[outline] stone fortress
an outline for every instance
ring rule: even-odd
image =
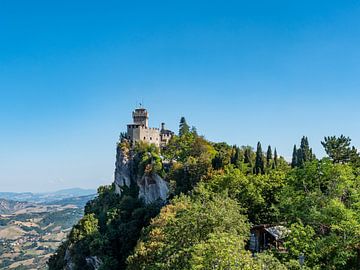
[[[125,187],[129,187],[133,184],[137,185],[139,190],[138,198],[142,199],[146,204],[154,202],[160,199],[164,201],[167,199],[169,191],[168,183],[157,174],[153,174],[149,175],[145,174],[141,175],[134,173],[134,158],[136,153],[133,151],[132,147],[121,147],[121,144],[118,144],[117,149],[114,180],[115,188],[115,192],[120,195]],[[150,128],[148,124],[149,115],[146,109],[141,107],[134,110],[132,114],[133,118],[133,123],[127,125],[127,132],[125,136],[128,141],[132,144],[139,141],[143,141],[152,144],[154,144],[159,147],[164,147],[169,141],[174,134],[174,132],[165,129],[165,125],[163,122],[160,128]]]
[[[133,118],[133,123],[127,125],[127,133],[126,135],[128,140],[132,142],[143,141],[152,144],[154,144],[159,147],[164,147],[169,141],[174,134],[172,131],[165,129],[165,125],[163,122],[161,125],[161,129],[157,128],[150,128],[148,123],[149,121],[149,114],[145,108],[140,107],[134,110],[132,114]]]

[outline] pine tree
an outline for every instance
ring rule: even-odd
[[[341,137],[331,136],[325,137],[323,141],[321,143],[329,157],[333,160],[333,163],[346,163],[352,160],[355,155],[356,157],[357,151],[355,148],[350,146],[351,142],[351,141],[350,137],[346,137],[343,135],[339,136]]]
[[[264,162],[262,149],[261,144],[262,143],[258,142],[257,147],[255,163],[254,172],[256,174],[264,174]]]
[[[294,145],[292,157],[291,167],[294,168],[298,166],[298,151],[296,145]]]
[[[269,168],[271,164],[272,158],[272,150],[270,145],[269,145],[267,150],[266,161],[266,166]]]
[[[179,127],[179,136],[182,136],[189,133],[190,132],[190,128],[186,121],[185,117],[181,117]]]

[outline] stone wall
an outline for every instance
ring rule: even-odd
[[[160,135],[160,130],[156,128],[147,128],[143,126],[132,125],[128,125],[128,132],[127,130],[128,139],[134,142],[138,141],[142,141],[146,142],[150,144],[155,144],[156,146],[160,146],[160,140],[161,142]]]

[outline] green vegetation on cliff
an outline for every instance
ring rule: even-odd
[[[213,143],[198,135],[195,128],[190,129],[185,119],[181,119],[179,135],[172,138],[166,148],[161,150],[152,145],[138,144],[131,150],[135,152],[133,174],[158,174],[166,180],[170,189],[168,201],[160,201],[145,205],[139,198],[137,186],[124,187],[120,196],[114,192],[115,186],[99,187],[98,197],[87,204],[84,217],[72,230],[68,238],[49,261],[50,270],[63,269],[66,264],[73,264],[74,269],[94,269],[88,262],[91,257],[100,262],[100,269],[265,269],[300,269],[299,257],[302,253],[306,258],[302,269],[360,269],[360,158],[356,149],[350,146],[350,139],[343,137],[326,137],[323,144],[330,157],[319,160],[313,155],[307,138],[303,136],[299,150],[295,145],[292,163],[287,162],[269,145],[265,154],[259,141],[256,152],[249,146],[238,147],[222,143]],[[283,244],[285,248],[282,252],[271,247],[266,251],[253,256],[249,250],[250,227],[257,224],[270,224],[286,226],[289,230]],[[128,143],[124,142],[117,147],[130,148]]]

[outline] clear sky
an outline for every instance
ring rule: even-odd
[[[317,155],[323,155],[320,143],[324,135],[346,135],[351,137],[355,146],[360,147],[359,107],[360,89],[360,1],[329,0],[275,1],[194,1],[56,1],[0,0],[0,191],[47,191],[70,187],[96,188],[98,185],[112,183],[115,158],[115,145],[119,134],[131,120],[131,112],[138,102],[143,102],[150,112],[150,124],[158,127],[163,120],[172,130],[177,130],[179,118],[183,116],[210,140],[253,146],[260,140],[265,148],[270,144],[286,157],[291,156],[293,144],[298,143],[302,135],[307,135]]]

